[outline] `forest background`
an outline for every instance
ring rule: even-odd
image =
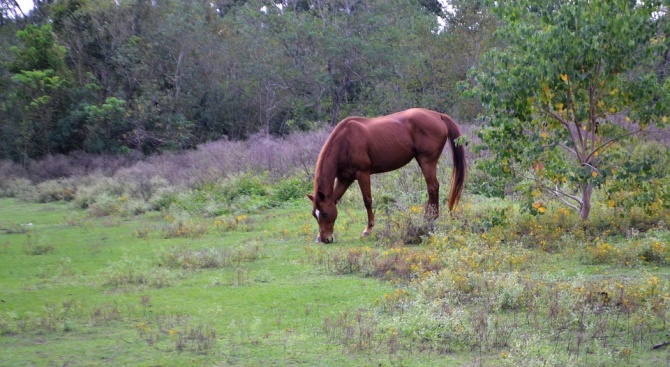
[[[25,16],[13,0],[2,0],[0,8],[0,157],[22,162],[52,154],[77,152],[96,153],[127,153],[135,151],[145,154],[191,148],[198,144],[222,138],[241,139],[259,131],[277,136],[335,123],[349,115],[375,116],[417,106],[448,112],[458,119],[473,120],[480,111],[473,99],[462,97],[457,87],[481,52],[490,48],[496,21],[480,2],[455,1],[458,12],[446,12],[437,0],[405,1],[246,1],[228,0],[206,1],[108,1],[88,0],[36,1],[33,10]]]

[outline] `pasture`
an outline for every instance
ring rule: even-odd
[[[349,190],[341,200],[334,244],[313,243],[317,228],[305,196],[310,184],[302,170],[314,166],[294,157],[291,174],[277,175],[281,162],[257,158],[263,144],[257,144],[259,151],[247,151],[256,168],[234,159],[241,171],[177,187],[176,179],[144,180],[145,187],[128,181],[137,165],[112,175],[42,181],[39,185],[2,185],[4,196],[0,201],[0,366],[511,366],[656,366],[670,363],[668,318],[670,314],[670,236],[666,212],[660,210],[622,217],[598,196],[589,222],[581,222],[578,214],[545,200],[538,214],[528,214],[515,199],[488,198],[475,192],[482,174],[473,168],[462,201],[452,217],[446,213],[429,226],[423,219],[425,188],[420,171],[414,163],[402,170],[372,177],[377,224],[370,238],[359,237],[367,219],[358,189]],[[445,154],[439,175],[443,190],[448,190],[449,159]],[[145,173],[165,162],[140,162]],[[160,159],[184,160],[184,156]]]

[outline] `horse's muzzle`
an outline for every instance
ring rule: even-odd
[[[322,237],[320,235],[317,239],[326,244],[328,244],[334,242],[334,237],[335,236],[331,235],[327,237]]]

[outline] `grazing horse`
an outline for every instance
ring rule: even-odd
[[[458,125],[447,115],[425,109],[414,108],[385,116],[373,118],[349,117],[341,121],[334,129],[321,149],[316,165],[313,194],[307,194],[313,205],[312,213],[319,225],[318,241],[329,243],[333,241],[333,229],[338,213],[336,205],[354,180],[358,181],[369,220],[362,236],[368,236],[375,223],[372,208],[371,184],[370,175],[399,169],[414,159],[418,162],[426,182],[428,194],[428,202],[425,209],[427,217],[436,218],[439,214],[439,184],[436,173],[436,167],[446,142],[450,141],[453,161],[452,184],[448,204],[451,211],[458,202],[463,189],[466,171],[465,148],[454,141],[461,135]]]

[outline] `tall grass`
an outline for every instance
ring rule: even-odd
[[[0,197],[14,197],[30,202],[71,201],[88,210],[93,216],[122,215],[133,215],[152,210],[168,209],[173,203],[182,210],[199,211],[205,214],[214,215],[235,211],[242,207],[270,207],[303,195],[311,183],[315,162],[320,148],[327,137],[329,131],[321,130],[312,132],[296,133],[284,138],[276,138],[265,135],[256,135],[245,141],[221,140],[200,145],[195,150],[144,157],[137,155],[115,156],[99,156],[84,154],[74,154],[70,156],[56,155],[23,166],[6,161],[0,162]],[[275,187],[267,191],[265,187]]]

